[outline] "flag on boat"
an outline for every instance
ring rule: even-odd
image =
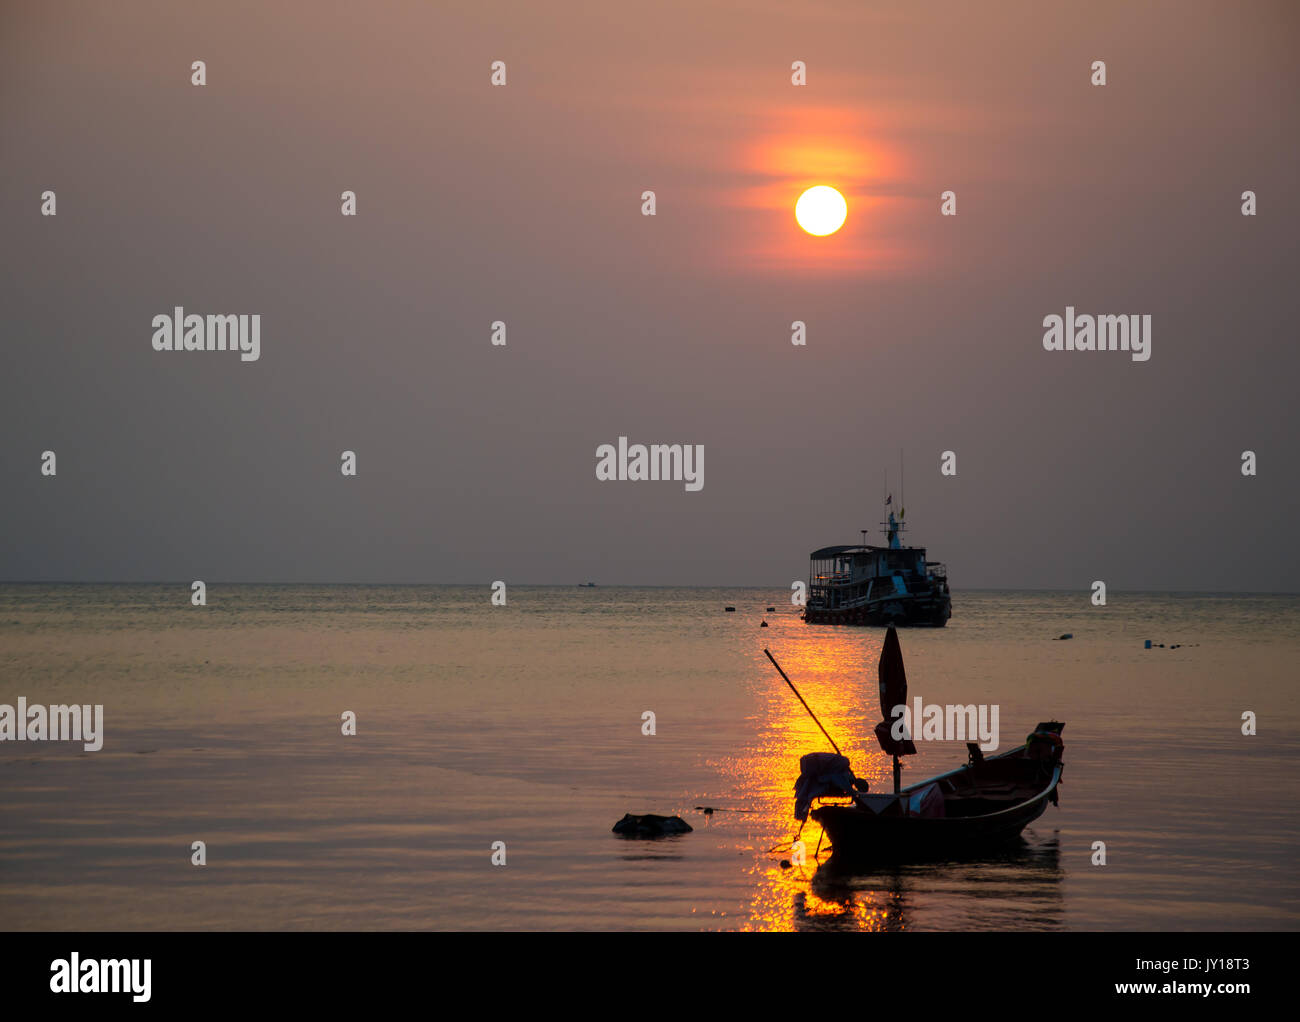
[[[893,708],[907,705],[907,684],[903,659],[895,628],[890,627],[887,631],[878,666],[880,704],[882,721],[874,728],[878,741],[885,752],[895,756],[916,754],[916,748],[909,736],[900,740],[894,739],[891,730],[896,719]]]

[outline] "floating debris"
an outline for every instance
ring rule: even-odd
[[[1052,641],[1069,640],[1073,638],[1073,633],[1064,633]]]
[[[667,817],[654,814],[635,815],[628,813],[612,827],[613,833],[632,838],[650,838],[674,835],[691,832],[693,828],[678,816]]]
[[[767,612],[774,612],[776,608],[773,606],[769,606],[765,608]]]
[[[762,620],[760,626],[764,628],[769,627],[768,623],[764,620]]]
[[[724,608],[726,612],[735,612],[736,607],[732,606],[727,606]]]

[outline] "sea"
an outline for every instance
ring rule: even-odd
[[[761,931],[1300,930],[1298,782],[1300,775],[1300,596],[1109,592],[1106,606],[1092,606],[1091,593],[955,591],[948,628],[899,630],[911,696],[927,703],[998,706],[1001,750],[1020,744],[1039,721],[1065,721],[1061,798],[1004,853],[974,861],[845,870],[830,863],[818,824],[792,818],[800,756],[831,745],[764,653],[770,650],[861,778],[888,791],[892,765],[874,742],[882,629],[804,625],[788,588],[509,587],[502,607],[484,586],[210,585],[200,607],[186,582],[171,584],[0,584],[0,704],[102,704],[103,748],[90,752],[76,741],[0,741],[0,930],[757,930]],[[929,740],[906,762],[905,785],[964,764],[964,742]],[[627,813],[680,815],[693,831],[657,840],[627,840],[611,829]]]

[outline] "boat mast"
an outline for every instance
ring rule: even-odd
[[[896,520],[892,506],[892,495],[887,493],[886,504],[889,508],[886,522],[880,523],[885,527],[882,531],[887,539],[887,548],[892,549],[902,549],[901,534],[904,528],[901,513]],[[902,450],[900,447],[900,511],[905,511],[903,484]],[[887,483],[887,470],[886,473],[886,490],[888,490]]]

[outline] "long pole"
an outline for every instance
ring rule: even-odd
[[[842,755],[841,751],[802,696],[772,655],[765,647],[764,651],[784,680],[816,723],[837,753]]]

